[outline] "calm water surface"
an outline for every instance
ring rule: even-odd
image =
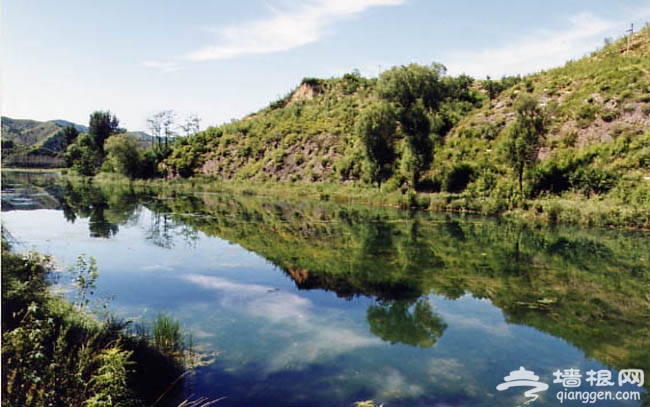
[[[351,406],[355,401],[370,400],[390,406],[518,406],[527,401],[522,387],[500,392],[495,389],[509,373],[523,366],[550,386],[532,405],[582,405],[580,401],[560,403],[555,395],[565,388],[552,380],[554,371],[575,368],[583,375],[579,391],[637,391],[647,400],[648,376],[644,386],[591,387],[585,380],[587,370],[610,370],[615,382],[620,369],[640,368],[650,377],[650,237],[648,233],[564,228],[538,228],[528,225],[502,224],[490,219],[395,211],[321,202],[292,202],[263,197],[216,194],[165,194],[160,191],[66,183],[60,179],[3,174],[3,225],[17,242],[16,250],[36,250],[53,255],[61,271],[67,269],[81,253],[94,256],[100,269],[98,296],[114,296],[109,306],[117,316],[147,323],[164,311],[180,321],[208,361],[183,383],[177,399],[192,394],[226,398],[217,405],[298,405]],[[644,401],[597,401],[597,406],[642,406]],[[61,273],[56,287],[64,292],[71,287],[67,274]]]

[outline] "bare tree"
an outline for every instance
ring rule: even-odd
[[[173,127],[176,117],[176,113],[172,110],[167,110],[160,113],[162,118],[161,121],[163,132],[165,139],[165,147],[168,148],[168,141],[170,137],[174,137],[175,133]]]
[[[172,110],[164,110],[150,116],[147,120],[147,125],[153,136],[158,142],[158,147],[161,148],[161,141],[164,136],[165,142],[165,147],[168,147],[169,138],[173,138],[175,136],[174,125],[176,118],[176,113]],[[152,148],[153,146],[154,140],[152,140]]]
[[[195,114],[191,114],[185,118],[184,122],[179,126],[186,136],[190,136],[195,134],[200,131],[200,123],[201,119]]]
[[[147,119],[147,126],[151,132],[152,136],[152,147],[154,147],[155,140],[157,140],[160,147],[160,138],[162,127],[162,118],[161,113],[156,113],[152,115]]]

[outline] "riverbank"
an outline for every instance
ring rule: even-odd
[[[3,406],[82,406],[123,406],[164,405],[161,395],[166,393],[167,387],[183,374],[182,358],[156,345],[145,328],[137,334],[127,329],[129,323],[109,316],[101,320],[84,310],[83,305],[74,305],[49,291],[47,278],[53,267],[50,258],[33,252],[23,255],[13,253],[3,235],[2,246],[2,390]],[[90,267],[79,272],[92,271]],[[85,285],[88,291],[92,285]]]
[[[559,196],[547,196],[534,199],[524,199],[517,195],[481,197],[468,192],[458,193],[429,193],[372,188],[364,184],[341,184],[321,183],[315,184],[280,182],[223,181],[211,178],[132,180],[113,174],[100,174],[92,179],[99,184],[127,184],[135,186],[160,188],[164,193],[220,192],[238,194],[328,201],[345,204],[358,204],[405,209],[416,209],[443,212],[470,213],[539,223],[646,230],[650,230],[650,206],[625,202],[626,196],[619,197],[614,195],[586,197],[577,193],[566,193]],[[646,190],[639,192],[650,195],[650,181]]]
[[[579,193],[569,192],[559,195],[551,195],[525,200],[515,193],[480,196],[469,191],[461,193],[433,193],[380,189],[360,183],[335,184],[330,183],[268,182],[221,180],[209,177],[134,180],[112,173],[101,173],[91,178],[68,174],[64,171],[40,170],[11,168],[2,170],[10,172],[49,173],[57,174],[72,182],[86,182],[90,180],[99,185],[126,185],[137,188],[156,188],[165,194],[186,193],[224,193],[328,201],[344,204],[357,204],[381,207],[391,207],[409,210],[423,210],[458,213],[470,213],[542,224],[558,224],[588,227],[602,227],[623,229],[650,230],[650,205],[645,204],[646,199],[631,199],[631,195],[650,196],[650,180],[647,187],[625,192],[609,194],[604,196],[596,195],[588,198]]]

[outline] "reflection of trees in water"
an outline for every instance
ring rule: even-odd
[[[149,226],[146,231],[146,239],[155,245],[162,248],[171,249],[173,246],[173,236],[171,233],[172,228],[170,218],[168,214],[152,213]]]
[[[150,202],[147,206],[151,213],[148,226],[145,233],[146,239],[155,245],[162,248],[169,249],[173,248],[176,242],[179,238],[190,248],[195,248],[198,241],[198,233],[195,228],[182,221],[182,218],[172,212],[161,201],[155,200]]]
[[[88,183],[74,185],[68,182],[64,185],[62,206],[65,219],[70,222],[74,222],[78,218],[89,218],[89,231],[91,237],[98,237],[109,238],[117,233],[119,228],[116,223],[108,221],[106,215],[106,211],[109,206],[106,198],[100,189]]]
[[[146,238],[155,245],[167,249],[171,249],[176,241],[180,239],[189,247],[195,247],[198,240],[198,234],[195,228],[178,219],[160,199],[152,199],[148,192],[136,192],[130,187],[117,186],[99,187],[87,182],[77,183],[66,182],[62,188],[61,205],[65,219],[73,224],[78,218],[87,218],[89,222],[89,232],[91,237],[110,238],[118,233],[120,225],[135,224],[141,218],[143,206],[151,210],[150,222],[146,230]]]
[[[195,229],[183,223],[179,222],[167,213],[152,213],[150,221],[146,233],[146,239],[155,245],[162,248],[169,249],[173,248],[175,244],[179,239],[183,241],[188,248],[196,248],[198,240],[198,234]]]
[[[106,207],[99,204],[96,206],[94,206],[89,219],[89,231],[91,237],[98,237],[109,238],[117,233],[119,229],[118,225],[107,221],[105,215],[105,211]]]
[[[367,309],[367,318],[371,332],[383,340],[392,344],[400,343],[412,346],[425,347],[432,347],[442,335],[447,326],[433,308],[424,296],[414,303],[406,301],[387,301],[371,306]]]

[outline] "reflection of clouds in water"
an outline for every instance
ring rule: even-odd
[[[450,358],[432,358],[429,362],[429,371],[433,382],[437,382],[442,384],[449,383],[460,380],[465,376],[468,371],[466,366],[456,359]]]
[[[221,305],[227,308],[233,308],[254,317],[264,318],[273,324],[282,324],[271,332],[286,339],[279,349],[271,355],[266,369],[271,372],[289,368],[300,369],[303,365],[314,361],[322,357],[331,357],[348,352],[360,347],[376,345],[382,343],[378,338],[361,334],[345,326],[337,314],[321,309],[316,313],[310,300],[291,293],[280,291],[272,287],[256,284],[245,284],[231,281],[224,278],[192,274],[182,278],[205,289],[218,291],[222,298]],[[299,339],[292,342],[292,338]]]
[[[321,323],[312,319],[299,324],[301,329],[308,332],[303,336],[299,342],[294,342],[288,347],[273,355],[273,358],[269,361],[268,370],[272,372],[289,368],[301,369],[305,364],[311,363],[323,357],[333,357],[362,347],[378,345],[382,342],[376,338],[362,335],[348,328],[331,323]]]
[[[258,293],[266,293],[272,288],[255,284],[246,284],[236,283],[224,278],[194,274],[189,274],[191,275],[184,276],[183,279],[201,287],[207,289],[225,291],[235,291],[242,294],[247,295]]]
[[[408,383],[407,379],[397,370],[390,367],[387,371],[382,371],[380,375],[377,379],[381,384],[379,387],[381,389],[377,395],[381,398],[412,397],[416,397],[422,395],[424,391],[423,387],[418,385]]]
[[[438,297],[430,297],[431,301],[437,309],[439,314],[454,330],[458,329],[465,330],[478,330],[488,335],[495,336],[499,338],[514,337],[509,325],[505,320],[503,313],[499,308],[495,307],[489,299],[482,298],[476,298],[470,295],[465,295],[456,300],[442,300]]]
[[[461,391],[465,394],[471,396],[481,395],[481,385],[477,380],[476,374],[478,373],[475,365],[467,366],[457,359],[453,358],[433,358],[428,361],[430,381],[452,392]]]
[[[456,329],[476,329],[484,332],[490,335],[501,337],[513,337],[513,335],[508,324],[504,320],[498,321],[485,321],[480,318],[453,313],[443,312],[439,313],[448,324]]]
[[[223,296],[222,306],[236,308],[244,311],[252,316],[263,317],[273,322],[292,322],[294,318],[305,318],[305,312],[312,307],[311,301],[297,295],[280,291],[270,286],[254,284],[246,284],[234,282],[225,278],[192,274],[183,278],[205,289],[220,291]]]
[[[150,265],[145,265],[141,267],[141,270],[146,271],[173,271],[173,267],[169,265],[165,264],[148,264]]]

